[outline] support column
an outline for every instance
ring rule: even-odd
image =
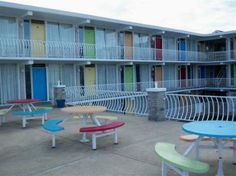
[[[147,100],[148,102],[148,119],[150,120],[157,121],[161,121],[165,120],[165,108],[166,110],[165,103],[165,98],[166,88],[148,88],[146,90],[148,94]]]

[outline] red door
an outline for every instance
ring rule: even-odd
[[[180,69],[180,86],[182,87],[186,87],[186,67],[185,66],[181,66]]]
[[[155,41],[156,45],[156,59],[158,60],[162,60],[162,38],[157,36],[156,39],[156,43]]]

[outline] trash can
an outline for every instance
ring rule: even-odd
[[[56,104],[57,108],[64,108],[65,106],[65,100],[61,99],[60,100],[56,100]]]
[[[65,85],[61,85],[60,82],[59,80],[58,83],[55,87],[54,85],[54,105],[55,103],[57,108],[61,108],[65,107],[65,99],[66,95],[65,90]]]

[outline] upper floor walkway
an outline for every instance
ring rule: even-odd
[[[97,44],[91,44],[70,42],[54,41],[28,40],[20,39],[0,38],[0,60],[30,60],[28,59],[36,60],[52,60],[59,61],[57,60],[68,61],[94,60],[99,61],[118,61],[131,60],[141,62],[153,62],[166,63],[170,62],[189,63],[209,63],[236,62],[236,50],[232,50],[212,52],[203,52],[183,50],[159,49],[144,47],[113,46],[108,46]]]

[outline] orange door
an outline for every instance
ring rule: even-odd
[[[125,58],[128,59],[132,59],[133,57],[133,40],[132,33],[130,32],[126,32],[125,35]]]
[[[162,87],[162,67],[160,66],[156,66],[155,69],[155,80],[158,84],[158,87]]]

